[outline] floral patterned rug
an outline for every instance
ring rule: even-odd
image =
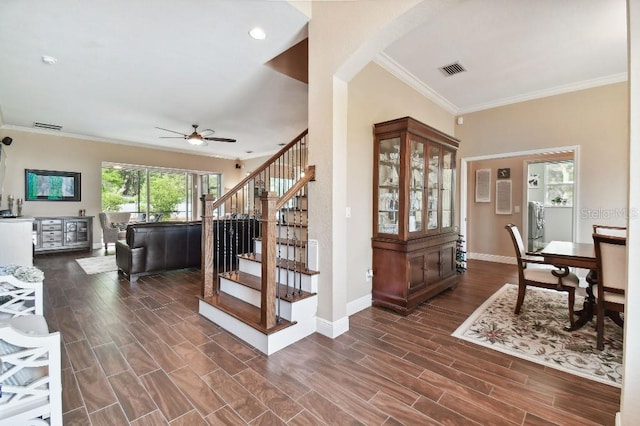
[[[604,350],[599,352],[596,348],[595,319],[577,331],[567,332],[562,328],[568,324],[567,294],[538,288],[528,288],[519,316],[513,313],[517,296],[517,285],[505,284],[467,319],[452,335],[461,339],[503,352],[517,357],[614,386],[620,387],[622,380],[622,329],[612,322],[609,318],[605,318]],[[576,309],[581,309],[583,298],[576,296]]]

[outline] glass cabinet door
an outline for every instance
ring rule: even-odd
[[[440,184],[439,166],[440,160],[440,147],[430,144],[428,150],[428,154],[427,197],[427,230],[435,230],[439,228],[438,207],[439,202]]]
[[[443,153],[442,180],[442,219],[441,228],[449,228],[453,226],[453,204],[454,174],[455,158],[453,152],[445,149]]]
[[[378,186],[378,232],[397,235],[399,231],[399,190],[400,168],[400,137],[395,138],[385,139],[379,141]]]
[[[425,143],[415,140],[411,140],[410,155],[409,193],[408,208],[409,215],[408,226],[409,232],[418,232],[423,231],[424,227],[423,213],[424,209],[423,202],[424,196]]]

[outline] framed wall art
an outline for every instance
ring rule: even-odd
[[[81,173],[77,172],[51,171],[45,170],[25,169],[25,201],[81,201]]]

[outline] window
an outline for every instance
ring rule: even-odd
[[[209,174],[201,175],[201,186],[202,194],[209,194],[213,195],[217,200],[221,195],[221,175],[217,173],[215,174]]]
[[[545,205],[550,206],[573,206],[574,174],[574,165],[573,161],[561,161],[563,162],[545,163]]]
[[[203,193],[211,193],[218,197],[221,190],[221,175],[216,173],[209,173],[205,174],[192,171],[104,163],[102,171],[102,211],[119,211],[132,213],[132,220],[139,221],[197,220],[199,216],[199,195]],[[202,192],[198,192],[197,182],[201,183]]]

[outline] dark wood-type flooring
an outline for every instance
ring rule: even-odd
[[[620,390],[474,345],[449,336],[462,321],[505,282],[516,282],[516,266],[470,260],[468,271],[461,276],[458,287],[429,301],[407,318],[378,308],[369,308],[350,317],[350,330],[334,340],[315,334],[267,358],[196,313],[201,274],[196,269],[143,277],[133,284],[113,272],[86,276],[74,258],[105,255],[102,249],[92,253],[82,252],[37,257],[34,264],[45,272],[45,314],[51,329],[61,331],[63,343],[62,363],[64,425],[173,425],[240,424],[343,425],[353,424],[460,425],[612,425],[619,406]]]

